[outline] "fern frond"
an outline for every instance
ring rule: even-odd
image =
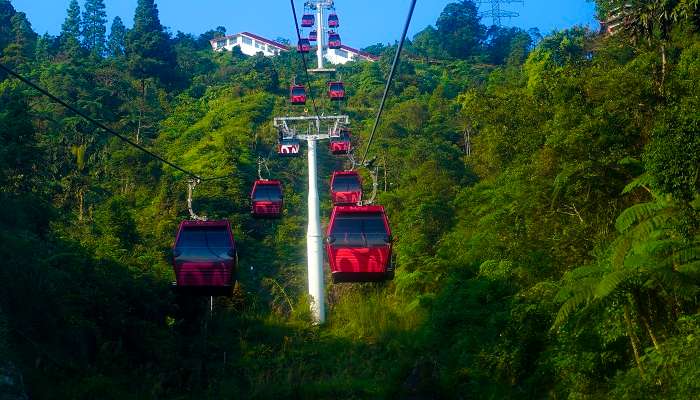
[[[644,242],[639,243],[634,246],[634,251],[638,253],[646,254],[653,257],[663,257],[667,256],[672,253],[675,248],[680,244],[676,240],[664,239],[660,240],[651,240]]]
[[[575,168],[569,165],[565,165],[563,169],[555,178],[553,184],[551,206],[553,207],[557,200],[560,196],[561,191],[566,187],[570,177],[576,172]]]
[[[552,327],[558,327],[564,324],[573,313],[582,305],[590,302],[594,297],[593,288],[591,285],[586,287],[582,288],[565,302],[561,307],[558,312]]]
[[[604,265],[598,264],[592,264],[575,268],[565,274],[562,280],[568,282],[574,282],[579,280],[585,278],[592,276],[600,276],[607,272],[607,270]]]
[[[663,201],[655,201],[653,202],[641,203],[632,206],[624,210],[617,219],[615,225],[619,232],[625,232],[632,226],[650,218],[657,214],[661,210],[667,207],[667,204]]]
[[[625,187],[622,192],[622,194],[627,194],[635,189],[639,188],[643,188],[647,189],[653,184],[653,180],[651,174],[645,173],[635,179],[627,185]]]
[[[688,263],[676,267],[676,270],[680,273],[691,277],[697,280],[700,279],[700,260]]]
[[[620,269],[624,267],[625,259],[631,247],[631,242],[627,237],[623,237],[617,239],[613,244],[613,251],[611,259],[611,263],[614,269]]]
[[[627,269],[622,269],[610,273],[603,277],[598,284],[595,289],[595,297],[599,299],[605,298],[613,292],[626,280],[630,277],[633,272]]]
[[[675,252],[671,258],[675,264],[683,264],[690,263],[695,261],[700,260],[700,245],[693,245],[692,247],[688,247]]]
[[[664,234],[664,229],[667,225],[667,222],[672,218],[673,214],[670,212],[662,212],[640,223],[626,233],[632,238],[638,240],[648,240],[653,237],[657,237]]]

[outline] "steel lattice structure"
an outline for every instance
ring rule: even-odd
[[[514,3],[519,3],[524,4],[524,0],[477,0],[478,5],[489,5],[491,6],[490,10],[484,11],[481,14],[482,17],[492,18],[492,25],[497,26],[501,26],[501,18],[509,18],[518,17],[520,14],[516,12],[505,10],[503,10],[503,6]]]

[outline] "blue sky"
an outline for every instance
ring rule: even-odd
[[[227,27],[229,33],[248,31],[273,39],[279,37],[292,38],[294,34],[290,5],[287,0],[256,0],[252,2],[239,0],[157,0],[162,23],[174,32],[181,31],[198,34],[220,25]],[[336,7],[341,20],[341,34],[349,46],[363,47],[380,42],[384,43],[393,42],[400,34],[403,22],[408,10],[409,0],[336,0]],[[575,25],[590,25],[598,29],[594,16],[594,5],[586,0],[525,0],[525,4],[513,4],[505,8],[520,13],[521,17],[503,21],[505,25],[517,26],[526,29],[537,27],[543,34]],[[35,30],[39,33],[57,34],[64,19],[69,0],[10,0],[15,8],[27,14]],[[419,0],[410,32],[411,36],[435,22],[442,10],[452,0]],[[105,0],[109,20],[118,15],[131,27],[136,0]],[[303,0],[296,0],[297,8],[303,9]]]

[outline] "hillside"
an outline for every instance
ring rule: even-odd
[[[0,70],[0,257],[0,379],[0,399],[405,398],[691,399],[700,397],[700,230],[700,10],[693,0],[634,2],[631,22],[613,36],[574,27],[542,37],[514,28],[482,26],[471,0],[448,5],[435,25],[409,39],[371,152],[379,167],[379,203],[386,206],[395,239],[396,278],[381,284],[326,284],[328,322],[314,326],[306,294],[306,160],[277,158],[273,117],[301,112],[288,104],[289,82],[304,75],[302,63],[294,51],[272,58],[211,51],[208,40],[222,32],[172,35],[163,28],[153,0],[139,0],[132,29],[115,20],[108,36],[80,28],[79,19],[106,27],[98,12],[103,0],[72,1],[60,36],[37,36],[25,14],[16,12],[9,0],[0,0],[0,62],[130,139],[202,177],[231,176],[197,186],[193,205],[199,214],[230,220],[239,249],[239,281],[233,296],[216,298],[210,313],[209,299],[178,296],[172,291],[171,249],[179,222],[187,218],[187,176],[127,145]],[[338,106],[325,98],[326,77],[315,75],[310,83],[321,110],[341,110],[351,117],[355,148],[364,150],[397,46],[376,45],[364,50],[381,55],[379,62],[352,62],[337,69],[348,90],[348,103]],[[272,175],[284,182],[285,212],[280,221],[256,220],[250,216],[250,188],[257,177],[259,157],[266,158]],[[328,184],[332,171],[350,167],[348,159],[327,154],[323,145],[319,161],[323,225],[331,212]],[[601,16],[622,2],[597,0]]]

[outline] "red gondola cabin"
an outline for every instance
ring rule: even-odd
[[[308,38],[310,42],[316,42],[318,39],[318,34],[316,30],[312,30],[311,32],[310,30],[309,36]]]
[[[330,152],[335,155],[341,155],[350,153],[352,149],[350,134],[350,130],[346,128],[341,128],[339,134],[335,135],[331,135],[329,147],[330,147]]]
[[[328,26],[331,28],[336,28],[340,26],[339,21],[338,15],[335,13],[331,13],[328,17]]]
[[[290,102],[294,105],[306,105],[306,91],[304,85],[292,85],[290,89]]]
[[[237,266],[237,250],[229,221],[224,220],[220,221],[184,221],[180,224],[173,251],[173,265],[176,277],[176,287],[178,291],[205,296],[218,296],[231,295]]]
[[[333,208],[326,238],[326,251],[334,282],[357,282],[380,281],[393,279],[394,271],[391,260],[392,254],[392,238],[388,219],[383,206],[338,206]]]
[[[315,18],[313,14],[304,14],[302,17],[301,26],[306,28],[311,27],[313,27],[315,22]]]
[[[362,183],[361,178],[356,171],[335,171],[332,176],[330,185],[331,189],[331,198],[334,205],[353,205],[359,203],[362,198]]]
[[[300,53],[309,53],[311,50],[311,44],[308,38],[303,38],[298,41],[297,51]]]
[[[345,87],[343,82],[338,81],[336,82],[329,82],[329,88],[328,92],[329,96],[332,101],[341,101],[345,99]]]
[[[257,180],[254,184],[251,194],[251,212],[254,217],[259,218],[280,218],[282,214],[283,204],[283,195],[281,182],[277,180]]]
[[[339,34],[332,31],[329,34],[328,43],[328,47],[331,49],[341,49],[342,45],[341,39]]]

